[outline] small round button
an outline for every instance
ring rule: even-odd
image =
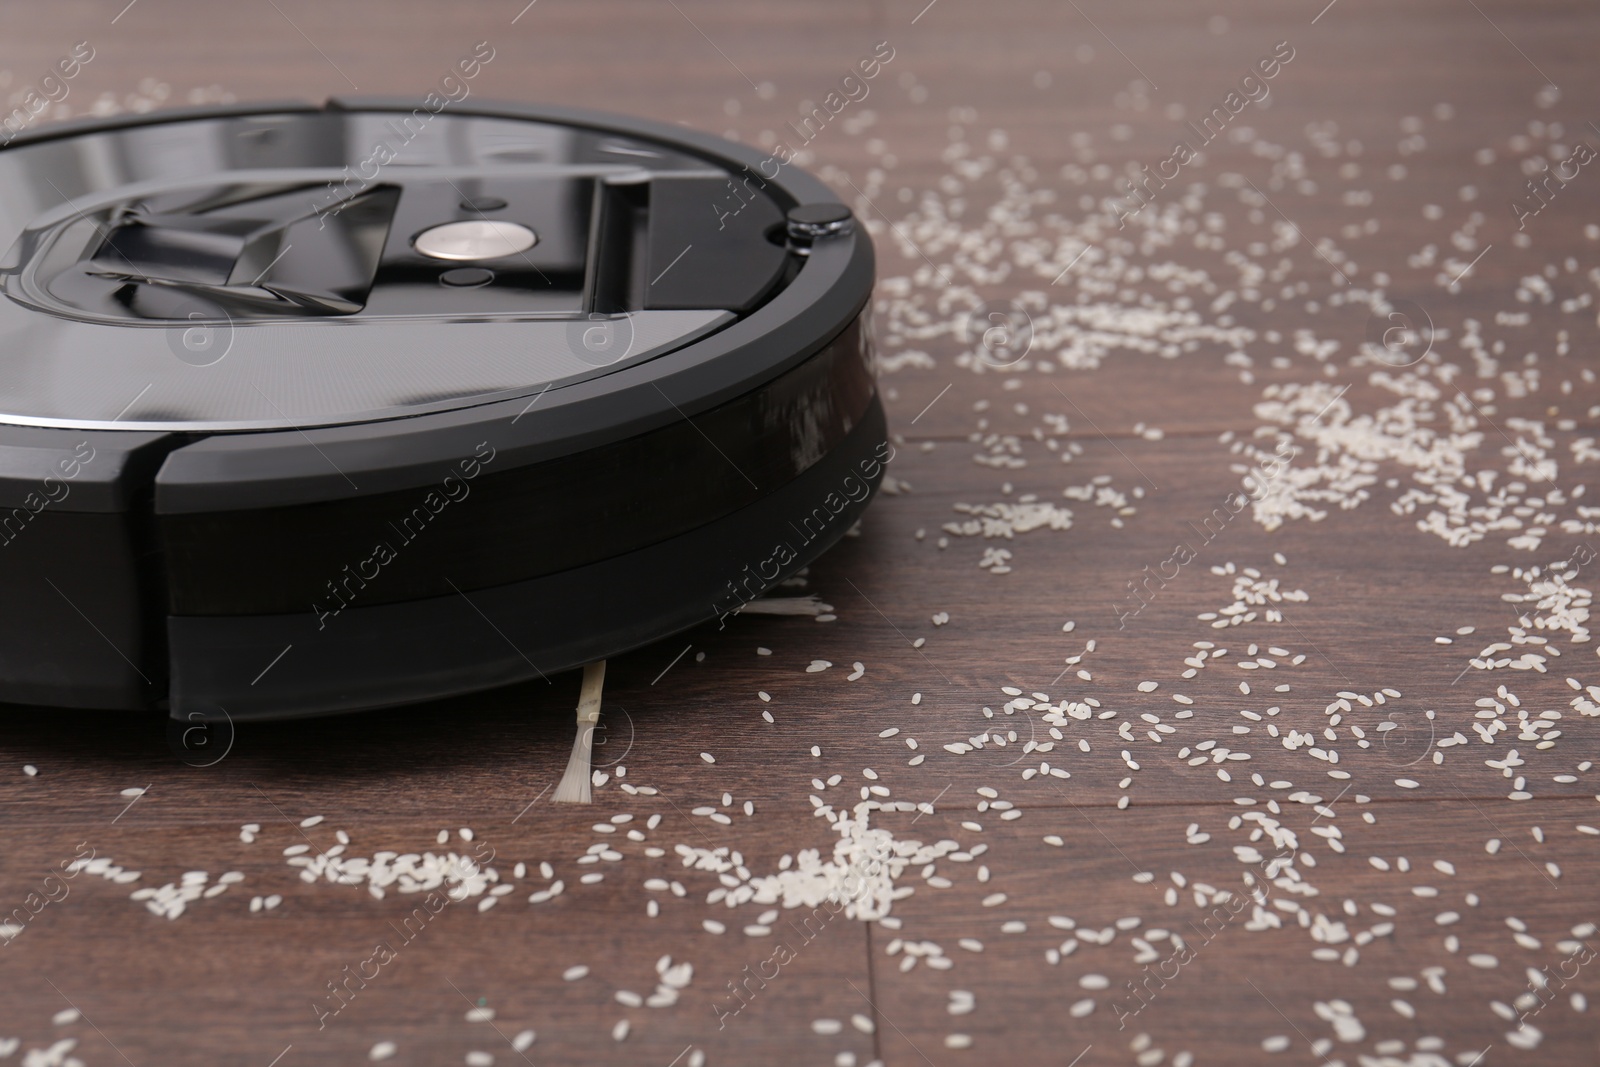
[[[485,268],[473,267],[463,267],[446,270],[439,275],[440,284],[450,287],[463,288],[480,287],[491,283],[495,276],[494,272]]]
[[[479,213],[484,213],[502,210],[508,206],[508,202],[502,198],[490,196],[470,197],[462,198],[459,204],[460,208],[465,211]]]
[[[854,229],[854,220],[850,209],[842,203],[811,203],[797,206],[787,212],[787,230],[792,238],[803,241],[811,241],[830,236],[848,234]]]
[[[470,220],[443,224],[426,230],[413,239],[413,245],[417,252],[431,258],[454,261],[472,261],[497,258],[518,254],[534,246],[539,238],[531,229],[512,222],[496,220]]]

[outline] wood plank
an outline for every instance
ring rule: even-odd
[[[836,606],[836,621],[742,617],[611,662],[599,762],[612,775],[590,811],[553,806],[578,692],[575,675],[449,701],[319,722],[241,726],[223,759],[188,767],[169,750],[161,722],[47,709],[11,709],[0,760],[0,920],[22,908],[22,932],[0,950],[0,1033],[25,1051],[71,1036],[84,1063],[359,1063],[377,1041],[398,1045],[392,1063],[522,1059],[507,1039],[533,1027],[529,1062],[1592,1063],[1599,1050],[1585,965],[1534,1019],[1537,1049],[1508,1045],[1527,971],[1582,955],[1560,946],[1596,918],[1594,720],[1572,704],[1597,683],[1591,642],[1535,623],[1563,605],[1510,604],[1530,583],[1495,571],[1579,558],[1572,590],[1592,588],[1588,546],[1600,546],[1578,487],[1589,482],[1600,386],[1594,379],[1597,182],[1582,175],[1557,192],[1520,233],[1511,202],[1527,195],[1524,162],[1592,143],[1596,13],[1575,3],[189,4],[0,9],[0,94],[33,85],[74,40],[96,49],[61,110],[360,92],[421,95],[479,39],[497,54],[472,87],[477,97],[565,102],[683,122],[759,144],[784,130],[880,40],[896,55],[872,86],[810,145],[805,165],[822,174],[870,226],[880,255],[875,318],[901,491],[811,569],[805,588]],[[846,812],[874,787],[895,841],[991,846],[969,862],[935,859],[935,890],[917,863],[887,924],[781,906],[768,933],[745,933],[770,906],[712,901],[717,873],[684,869],[675,847],[737,849],[754,880],[815,849],[820,863],[844,840],[813,804]],[[440,831],[472,830],[515,892],[448,905],[319,1031],[314,1005],[420,898],[300,881],[281,850],[349,831],[349,855],[429,850]],[[1403,427],[1403,371],[1362,355],[1375,288],[1424,308],[1436,332],[1418,424],[1478,433],[1449,487],[1502,527],[1457,548],[1417,526],[1420,453],[1374,445],[1363,418]],[[1298,869],[1316,897],[1275,887],[1273,931],[1228,922],[1137,1010],[1127,983],[1145,980],[1132,938],[1155,927],[1193,933],[1218,905],[1191,895],[1195,884],[1241,888],[1236,848],[1266,816],[1295,829]],[[1268,529],[1249,514],[1204,526],[1242,481],[1232,444],[1274,425],[1294,432],[1302,469],[1342,452],[1375,478],[1360,505]],[[1122,232],[1103,219],[1124,168],[1157,164],[1251,64],[1285,39],[1297,55],[1272,84]],[[1016,300],[1036,309],[1041,339],[1021,364],[987,367],[957,314],[982,301]],[[941,530],[1026,496],[1073,511],[1071,528],[955,537]],[[1199,617],[1235,601],[1235,574],[1250,566],[1309,598],[1224,630]],[[82,842],[142,873],[124,886],[80,873],[60,900],[29,913],[28,897]],[[158,918],[128,894],[226,870],[246,877],[220,896]],[[1545,671],[1473,668],[1469,660],[1517,628],[1552,639]],[[626,1007],[618,990],[650,995],[660,956],[695,966],[673,1008]],[[1329,410],[1274,421],[1265,404],[1288,387],[1344,390]],[[1374,940],[1321,946],[1276,903],[1296,902]],[[1081,928],[1141,919],[1106,943],[1045,956],[1069,937],[1047,918],[1067,914]],[[1049,325],[1081,301],[1116,312],[1085,357],[1083,324]],[[892,940],[937,942],[955,965],[903,971]],[[1045,193],[1006,233],[988,214],[1011,186]],[[1364,1033],[1339,1041],[1315,1003],[1347,1000]],[[1257,300],[1213,301],[1244,284],[1237,254],[1268,269]],[[528,903],[547,860],[568,886],[552,901]],[[1107,477],[1121,508],[1063,491]],[[1142,587],[1184,541],[1196,559]],[[750,981],[781,944],[795,951],[771,979]],[[957,173],[950,145],[962,141],[983,172]],[[951,1015],[951,990],[971,991],[976,1009]],[[985,550],[1005,549],[1009,573],[988,573]],[[1056,276],[1086,238],[1100,249]],[[281,894],[283,903],[251,914],[251,897]]]
[[[1206,844],[1184,844],[1189,814],[1169,809],[1096,814],[1028,812],[1016,822],[987,822],[981,835],[964,831],[951,815],[921,819],[917,832],[988,842],[991,850],[969,864],[939,864],[938,873],[956,883],[946,890],[922,886],[896,910],[900,929],[872,928],[874,950],[884,954],[874,968],[886,1062],[946,1064],[1000,1054],[1010,1063],[1125,1064],[1158,1047],[1169,1064],[1188,1051],[1196,1062],[1273,1062],[1261,1042],[1286,1036],[1288,1062],[1355,1062],[1358,1054],[1405,1058],[1432,1049],[1452,1062],[1483,1061],[1580,1063],[1596,1048],[1592,1018],[1572,1005],[1594,937],[1572,935],[1574,915],[1593,912],[1592,897],[1572,876],[1593,861],[1593,839],[1570,830],[1571,819],[1590,817],[1593,803],[1562,801],[1497,813],[1492,827],[1474,806],[1457,801],[1380,805],[1374,826],[1361,823],[1346,799],[1332,821],[1304,811],[1284,817],[1299,831],[1298,847],[1247,842],[1248,827],[1231,833],[1220,824],[1230,813],[1206,808],[1191,816],[1213,835]],[[1531,1053],[1506,1043],[1515,1025],[1495,1013],[1529,992],[1529,968],[1549,976],[1547,988],[1520,1005],[1543,1038]],[[1258,848],[1265,859],[1293,855],[1298,879],[1268,886],[1261,865],[1234,857],[1235,846]],[[1281,928],[1262,928],[1246,875],[1254,876]],[[1349,850],[1340,856],[1305,827],[1339,825]],[[934,943],[952,966],[938,971],[903,948],[908,943],[930,953]],[[974,992],[977,1010],[961,1016],[949,1013],[953,989]],[[1360,1025],[1335,1030],[1330,1004],[1344,1000]],[[944,1043],[950,1033],[972,1037],[969,1051],[951,1052]],[[1542,869],[1551,860],[1570,865],[1558,881]],[[1505,833],[1497,855],[1485,853],[1485,840]],[[982,902],[998,886],[1007,899],[986,908]],[[1054,963],[1046,954],[1074,941],[1071,952]],[[1528,834],[1537,821],[1549,836],[1539,845]],[[1045,831],[1065,841],[1060,849],[1041,843]],[[989,883],[977,881],[979,862],[994,872]],[[1050,916],[1076,923],[1072,930],[1051,926]],[[1522,944],[1507,920],[1526,927]],[[1378,856],[1390,869],[1376,870],[1367,857]],[[1219,903],[1217,889],[1236,895]],[[1302,908],[1312,926],[1296,922]],[[1007,934],[1004,923],[1027,927]]]

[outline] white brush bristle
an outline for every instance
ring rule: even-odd
[[[577,733],[566,770],[553,796],[553,802],[587,804],[591,803],[591,755],[594,733],[599,719],[605,669],[605,661],[585,665],[577,714]]]
[[[741,612],[756,614],[794,616],[816,616],[832,612],[833,606],[822,602],[814,594],[800,597],[763,597],[745,603],[741,608]]]
[[[558,803],[569,803],[588,804],[592,802],[591,792],[590,769],[592,738],[593,728],[580,723],[566,770],[554,793],[553,800]]]

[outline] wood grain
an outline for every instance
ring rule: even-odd
[[[1116,347],[1093,369],[969,370],[955,336],[899,337],[891,300],[877,308],[884,354],[922,348],[933,361],[883,376],[901,482],[807,577],[837,622],[746,617],[611,662],[598,761],[614,775],[587,811],[548,802],[568,752],[578,675],[380,714],[243,727],[214,767],[184,766],[153,719],[10,707],[0,748],[0,911],[10,912],[83,842],[142,875],[131,888],[82,874],[0,951],[0,1034],[37,1049],[69,1035],[87,1064],[356,1064],[379,1040],[396,1042],[395,1064],[448,1064],[482,1049],[498,1062],[682,1064],[699,1048],[711,1063],[1074,1064],[1423,1063],[1594,1063],[1600,1028],[1570,997],[1598,989],[1586,967],[1537,1013],[1538,1049],[1513,1048],[1497,1009],[1528,990],[1527,968],[1557,967],[1576,926],[1598,919],[1593,720],[1571,710],[1567,675],[1594,683],[1592,645],[1564,643],[1546,673],[1471,670],[1468,659],[1519,621],[1501,597],[1528,587],[1491,567],[1550,564],[1600,535],[1570,531],[1587,471],[1576,447],[1600,422],[1594,307],[1561,307],[1593,292],[1600,179],[1584,171],[1515,236],[1521,135],[1549,145],[1598,144],[1593,6],[1567,2],[1218,4],[925,0],[722,6],[694,3],[219,4],[64,2],[0,8],[0,92],[18,93],[78,39],[96,48],[63,109],[359,93],[421,94],[479,39],[497,50],[474,92],[644,114],[761,143],[885,39],[896,49],[868,100],[817,139],[811,163],[872,225],[884,281],[956,262],[912,215],[927,193],[965,199],[962,225],[975,229],[1000,194],[994,173],[958,179],[944,153],[957,135],[1076,225],[1115,193],[1111,173],[1164,158],[1188,119],[1207,111],[1279,40],[1297,51],[1247,122],[1255,141],[1220,140],[1147,210],[1175,220],[1171,242],[1144,248],[1107,228],[1105,247],[1137,263],[1171,262],[1205,275],[1189,294],[1199,314],[1240,278],[1224,249],[1276,266],[1271,299],[1230,309],[1255,335],[1244,367],[1215,339],[1170,358]],[[1562,502],[1525,505],[1546,534],[1536,551],[1509,548],[1505,531],[1456,549],[1395,512],[1412,472],[1386,458],[1361,505],[1270,531],[1241,515],[1131,619],[1113,607],[1241,482],[1223,435],[1255,435],[1269,387],[1324,380],[1360,415],[1396,402],[1359,354],[1371,309],[1335,293],[1378,286],[1425,306],[1481,424],[1468,472],[1505,469],[1546,434]],[[706,904],[715,876],[682,868],[673,846],[734,849],[757,875],[836,840],[809,797],[848,807],[872,784],[926,809],[875,816],[899,840],[990,846],[972,861],[906,871],[890,925],[836,918],[813,935],[786,909],[766,936],[744,934],[762,907]],[[348,831],[351,855],[424,850],[464,826],[490,847],[503,880],[519,860],[533,868],[493,909],[452,903],[321,1028],[318,999],[413,910],[416,899],[298,880],[281,850]],[[1236,918],[1135,1013],[1128,984],[1144,974],[1131,941],[1157,927],[1189,936],[1216,905],[1193,900],[1194,883],[1244,892],[1249,823],[1272,799],[1301,842],[1298,862],[1317,895],[1270,894],[1283,929],[1250,931]],[[1015,501],[1025,493],[1073,509],[1073,527],[988,539],[945,535],[960,506]],[[1256,567],[1310,599],[1283,605],[1285,622],[1216,629],[1199,617],[1234,600],[1226,564]],[[1477,741],[1478,703],[1504,683],[1530,710],[1562,713],[1557,744]],[[127,898],[195,870],[243,872],[243,882],[167,921]],[[1264,734],[1270,724],[1321,737],[1337,692],[1403,694],[1348,713],[1336,767]],[[1006,709],[1004,688],[1096,701],[1115,718],[1074,720],[1050,754],[1026,753],[1051,727],[1039,709]],[[1397,912],[1352,963],[1314,959],[1318,941],[1279,900],[1363,930]],[[616,991],[652,992],[660,956],[694,962],[694,980],[674,1008],[626,1008]],[[1076,300],[1074,284],[1014,264],[978,297]],[[782,941],[795,957],[726,1019],[732,989]],[[1098,931],[1135,916],[1140,925],[1050,963],[1067,934],[1049,915]],[[937,943],[954,966],[903,969],[894,940]],[[1062,495],[1101,476],[1127,497],[1128,514]],[[591,829],[618,814],[662,818],[639,842]],[[1474,322],[1502,348],[1490,373],[1459,343]],[[1149,277],[1100,298],[1133,306],[1174,294]],[[1316,1008],[1346,1000],[1364,1033],[1344,1042]],[[1017,738],[957,756],[944,749],[999,724]],[[569,884],[556,900],[529,905],[544,860]],[[1518,746],[1531,800],[1491,766]],[[1339,344],[1321,360],[1295,349],[1297,329]],[[1189,765],[1207,740],[1251,758]],[[1452,293],[1437,276],[1491,246]],[[1185,680],[1198,641],[1230,650]],[[1272,645],[1289,651],[1272,670],[1238,667]],[[978,567],[990,546],[1013,552],[1006,575]],[[1553,299],[1515,297],[1529,275],[1546,278]],[[1196,245],[1205,212],[1220,220],[1220,246]],[[622,860],[577,863],[594,844],[614,844]],[[644,888],[649,878],[682,880],[685,897]],[[948,1012],[952,989],[974,994],[972,1014]],[[277,893],[281,907],[251,915],[250,897]],[[524,1057],[508,1041],[525,1027],[539,1035]],[[1044,759],[1072,775],[1022,779]],[[1340,249],[1349,285],[1314,246]],[[727,811],[730,826],[689,813],[701,805]],[[465,1020],[482,997],[494,1026]],[[1010,448],[1025,466],[987,465]],[[51,1024],[71,1004],[86,1022]]]

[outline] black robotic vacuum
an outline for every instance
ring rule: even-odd
[[[0,160],[0,701],[62,707],[169,710],[174,717],[276,718],[391,706],[555,674],[730,615],[814,559],[856,521],[876,489],[889,454],[866,321],[873,278],[872,244],[845,206],[817,179],[762,153],[679,127],[574,110],[471,103],[434,111],[407,101],[361,99],[169,112],[56,126],[12,140]]]

